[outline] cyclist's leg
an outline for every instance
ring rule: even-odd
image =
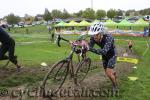
[[[112,68],[112,69],[108,67],[108,63],[109,61],[108,60],[104,60],[104,59],[102,61],[103,61],[103,66],[105,71],[105,73],[108,77],[112,81],[113,85],[115,82],[116,78],[114,77],[115,75]],[[113,75],[112,75],[113,74]],[[114,76],[113,76],[114,75]]]
[[[52,33],[52,42],[54,42],[54,33]]]
[[[17,56],[14,55],[15,49],[15,41],[12,39],[8,49],[9,54],[9,58],[11,62],[15,64],[17,67],[18,68],[22,67],[19,65],[18,66]]]
[[[105,70],[106,74],[112,82],[113,87],[116,87],[117,86],[116,77],[114,73],[114,70],[111,68],[106,68]]]
[[[15,42],[12,38],[11,41],[9,44],[8,50],[9,54],[9,59],[12,63],[17,64],[17,61],[15,61],[14,50],[15,52]]]
[[[116,71],[114,69],[117,59],[117,56],[115,54],[109,61],[108,66],[111,66],[112,70],[113,68],[113,73],[115,77],[116,80]]]
[[[130,49],[131,53],[133,52],[132,48],[132,44],[130,47],[129,45],[129,51]]]
[[[114,56],[108,60],[105,60],[104,64],[105,62],[104,66],[105,72],[106,74],[112,82],[114,88],[115,86],[115,89],[117,85],[116,76],[116,72],[114,71],[114,67],[116,66],[114,66],[116,62],[116,56]],[[106,65],[106,63],[107,63],[107,64]]]
[[[8,59],[8,55],[7,57],[5,54],[8,50],[8,46],[3,44],[2,45],[0,49],[0,60],[4,60]]]

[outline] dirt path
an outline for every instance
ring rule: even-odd
[[[100,71],[95,73],[91,71],[83,82],[83,83],[79,85],[81,86],[75,86],[72,81],[68,80],[67,80],[63,86],[63,89],[61,90],[73,91],[72,93],[74,93],[74,91],[78,91],[80,93],[84,92],[85,91],[87,91],[88,93],[89,94],[85,94],[83,97],[79,97],[81,96],[77,94],[70,94],[70,96],[67,95],[69,94],[63,94],[61,95],[65,97],[60,97],[60,93],[57,98],[53,98],[53,100],[92,100],[90,99],[95,100],[97,95],[96,96],[96,94],[91,95],[91,91],[90,93],[89,91],[101,90],[99,89],[107,91],[109,89],[111,89],[111,84],[110,80],[106,77],[104,73],[103,68],[98,68],[100,67],[96,68],[97,69],[101,70]],[[122,63],[117,63],[116,67],[115,71],[116,69],[118,79],[122,76],[123,76],[131,72],[133,68],[132,69],[133,64],[126,63],[120,62]],[[9,96],[5,97],[0,97],[0,100],[50,100],[47,98],[43,98],[39,97],[29,98],[26,93],[26,95],[22,97],[15,97],[13,98]],[[26,90],[26,86],[25,88],[24,85],[22,86],[18,86],[10,89],[9,91],[16,90]],[[25,73],[34,73],[39,71],[39,72],[43,69],[36,69],[35,71],[35,69],[31,71],[31,68],[30,71],[26,69]],[[98,95],[99,96],[101,97],[98,97],[103,99],[101,100],[107,100],[107,97],[105,95],[101,94],[102,95]],[[18,93],[15,94],[19,95]],[[75,95],[75,97],[72,96]],[[83,91],[81,90],[85,90],[84,91]],[[96,64],[97,66],[97,63]],[[35,92],[34,93],[35,95]]]
[[[109,99],[107,97],[109,94],[106,97],[106,91],[110,90],[111,88],[111,83],[109,79],[105,76],[103,68],[100,66],[103,65],[98,62],[94,62],[92,65],[92,66],[96,66],[96,72],[94,69],[90,71],[86,78],[80,86],[75,86],[72,81],[68,80],[67,79],[64,85],[63,86],[63,90],[62,88],[63,93],[60,98],[60,92],[58,96],[58,97],[51,98],[54,100],[100,100],[96,98],[102,98],[100,99],[105,100]],[[116,65],[115,69],[117,73],[117,77],[118,79],[121,77],[128,74],[128,73],[132,72],[132,70],[134,65],[129,63],[122,62],[118,62]],[[0,96],[0,100],[52,100],[49,98],[35,97],[35,91],[34,93],[32,92],[34,96],[29,98],[29,96],[25,95],[20,96],[20,94],[16,93],[17,96],[13,98],[10,95],[13,95],[9,93],[9,95],[7,96],[3,96],[5,97]],[[48,68],[44,67],[33,68],[27,67],[29,68],[25,68],[18,74],[32,74],[30,75],[39,74],[44,74],[47,72]],[[4,80],[3,79],[8,77],[11,75],[19,75],[17,74],[13,74],[17,71],[14,69],[6,69],[2,70],[1,68],[0,73],[0,82]],[[9,92],[15,90],[25,90],[28,88],[24,86],[26,85],[22,85],[20,86],[9,88]],[[122,48],[118,48],[120,49],[119,56],[122,54],[123,50]],[[94,93],[98,93],[94,91],[100,91],[98,90],[103,90],[99,93],[103,93],[101,94],[96,94]],[[132,55],[128,56],[136,58],[138,56]],[[121,85],[118,80],[119,86]],[[22,93],[25,92],[27,91],[22,91]],[[37,90],[39,90],[38,88]],[[67,94],[66,92],[67,90]],[[93,90],[94,92],[92,92]],[[82,96],[81,94],[82,92]],[[65,97],[62,97],[63,96]]]

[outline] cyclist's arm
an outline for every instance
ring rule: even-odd
[[[111,48],[111,46],[113,42],[113,38],[111,37],[106,37],[106,41],[105,45],[103,49],[99,49],[91,48],[90,46],[89,51],[90,51],[96,54],[102,55],[106,55],[107,53]]]
[[[89,45],[89,49],[92,49],[93,48],[95,44],[94,37],[91,37],[90,40]]]

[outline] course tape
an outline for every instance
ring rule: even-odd
[[[117,57],[117,61],[119,61],[131,63],[138,64],[138,59],[132,58],[121,57]]]
[[[121,57],[117,57],[117,61],[121,62],[125,62],[129,63],[138,64],[139,60],[134,58]],[[100,58],[101,59],[102,59],[101,55]]]

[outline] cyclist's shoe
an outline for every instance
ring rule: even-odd
[[[0,58],[0,60],[7,60],[8,58],[8,56],[4,55],[4,56]]]
[[[16,64],[17,70],[17,72],[20,72],[23,67],[23,66]]]
[[[14,59],[12,60],[15,65],[16,65],[18,73],[19,71],[20,73],[20,71],[23,67],[24,66],[19,65],[17,60],[17,56],[16,55],[12,58]]]
[[[118,96],[119,94],[119,88],[117,86],[113,86],[112,88],[112,92],[113,96]]]

